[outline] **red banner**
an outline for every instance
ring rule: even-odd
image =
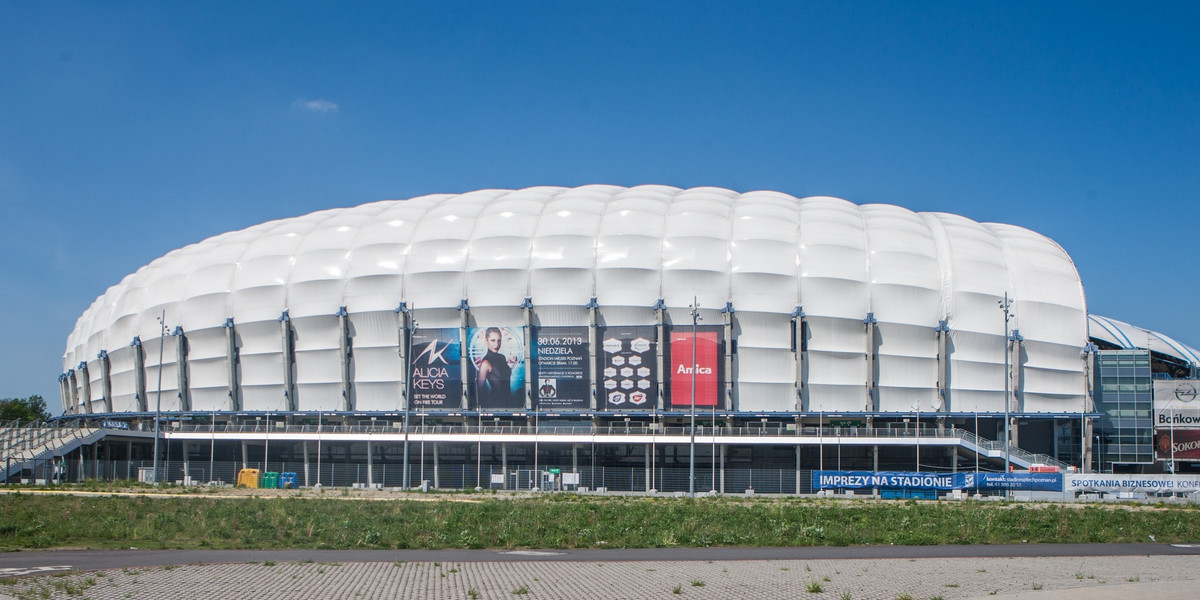
[[[719,342],[718,332],[712,331],[700,331],[696,333],[694,350],[695,356],[695,365],[691,365],[693,353],[693,336],[691,331],[672,331],[671,336],[670,354],[671,358],[671,407],[691,407],[692,395],[693,369],[695,384],[695,406],[713,407],[718,404],[720,383],[718,374],[720,361]]]
[[[1194,429],[1159,429],[1156,442],[1157,456],[1158,460],[1195,460],[1200,459],[1200,430]]]

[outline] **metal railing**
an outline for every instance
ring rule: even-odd
[[[559,425],[520,426],[516,425],[430,425],[412,424],[409,429],[409,434],[444,434],[467,435],[489,434],[508,435],[585,435],[608,436],[638,435],[689,436],[690,428],[686,426],[588,425],[569,426]],[[959,438],[971,432],[956,428],[922,427],[919,433],[916,428],[814,427],[789,428],[779,427],[737,426],[713,427],[696,426],[696,434],[741,437],[917,438]],[[167,432],[208,433],[264,433],[401,434],[403,430],[394,426],[285,424],[267,426],[261,423],[242,423],[238,424],[184,424],[169,428]]]

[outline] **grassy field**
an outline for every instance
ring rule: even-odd
[[[586,497],[570,494],[506,497],[485,494],[373,501],[349,501],[332,491],[271,498],[224,498],[209,494],[182,494],[165,497],[101,495],[87,497],[25,493],[0,495],[0,550],[65,547],[86,548],[319,548],[323,549],[470,548],[629,548],[636,547],[909,545],[1092,542],[1147,542],[1152,534],[1159,543],[1200,540],[1200,509],[1172,506],[1022,504],[1002,502],[932,502],[822,499]]]

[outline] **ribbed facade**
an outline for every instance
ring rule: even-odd
[[[63,401],[68,412],[138,412],[154,409],[153,394],[160,389],[165,411],[402,410],[406,368],[401,354],[407,317],[397,310],[402,303],[423,329],[504,326],[529,334],[531,327],[644,325],[691,326],[694,297],[704,325],[724,327],[723,407],[736,412],[957,413],[1004,412],[1006,350],[1004,313],[997,304],[1008,294],[1017,341],[1011,354],[1012,411],[1020,413],[1078,413],[1087,389],[1083,348],[1088,340],[1086,304],[1078,273],[1068,254],[1051,239],[1017,226],[976,222],[951,214],[914,212],[892,205],[859,205],[829,197],[798,198],[771,191],[740,193],[718,188],[622,187],[596,185],[576,188],[543,187],[429,196],[323,211],[226,233],[169,253],[123,279],[96,300],[79,319],[64,352]],[[160,314],[169,326],[160,364]]]

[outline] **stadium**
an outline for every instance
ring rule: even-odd
[[[105,292],[83,313],[67,340],[60,381],[64,419],[94,425],[98,431],[58,450],[80,473],[100,477],[135,476],[145,464],[170,481],[231,481],[242,466],[297,474],[297,484],[458,487],[810,492],[812,470],[975,472],[1050,466],[1084,472],[1153,473],[1191,471],[1200,454],[1189,441],[1191,407],[1175,389],[1195,382],[1199,352],[1162,334],[1088,312],[1083,284],[1070,256],[1054,240],[1017,226],[826,197],[798,198],[778,192],[593,185],[481,191],[378,202],[263,223],[175,250],[131,274]]]

